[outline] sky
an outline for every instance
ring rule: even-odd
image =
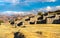
[[[25,13],[29,12],[30,13],[31,12],[42,11],[46,12],[44,11],[52,11],[59,10],[60,8],[60,0],[0,0],[0,13],[6,13],[11,14],[12,12],[15,13],[24,13],[25,11]]]

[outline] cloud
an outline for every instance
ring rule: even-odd
[[[56,0],[0,0],[0,2],[2,2],[11,3],[12,5],[23,4],[27,5],[28,4],[32,2],[56,2]]]
[[[29,5],[31,3],[42,2],[56,2],[58,0],[25,0],[22,2],[19,3],[22,4],[22,3],[26,5]]]
[[[56,9],[59,10],[60,10],[60,6],[56,6]]]
[[[0,0],[0,2],[4,2],[2,3],[6,2],[4,3],[10,3],[14,5],[19,4],[19,0]]]
[[[38,11],[48,12],[49,11],[53,11],[60,10],[60,6],[56,6],[52,7],[50,6],[46,6],[48,7],[38,9]]]
[[[47,6],[46,9],[47,11],[51,11],[53,9],[49,6]]]
[[[55,2],[57,0],[24,0],[27,2]]]
[[[18,11],[2,11],[4,12],[0,12],[2,16],[3,15],[12,15],[16,14],[25,15],[30,14],[32,12],[28,12]]]
[[[5,14],[9,15],[16,14],[24,15],[32,13],[33,14],[37,14],[38,10],[39,11],[45,12],[52,11],[60,10],[60,6],[56,6],[52,7],[50,6],[48,6],[46,7],[34,10],[28,11],[5,11],[1,12],[1,14]]]
[[[56,0],[40,0],[43,2],[56,2]]]
[[[24,14],[26,12],[22,12],[12,11],[5,11],[1,13],[4,14],[8,14],[6,15],[13,14]]]

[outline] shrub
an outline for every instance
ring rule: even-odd
[[[2,22],[3,23],[5,22],[3,20],[0,20],[0,26]]]
[[[25,38],[25,37],[22,33],[18,32],[17,32],[15,33],[14,34],[14,38]]]
[[[42,12],[38,12],[38,15],[42,15]]]

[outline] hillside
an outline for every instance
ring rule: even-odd
[[[36,16],[35,14],[31,14],[23,16],[18,16],[20,15],[15,16],[17,15],[11,16],[4,16],[0,17],[1,18],[0,21],[0,38],[60,38],[60,11],[59,10],[57,11],[44,13],[43,15],[40,11]],[[4,20],[5,20],[5,21],[4,22]]]
[[[36,25],[25,25],[25,27],[23,26],[15,28],[14,26],[10,26],[10,25],[9,26],[7,25],[5,26],[5,25],[2,25],[0,26],[0,38],[60,38],[60,30],[59,29],[60,29],[60,24],[57,25],[56,24],[40,24],[40,25],[37,25],[37,24]],[[17,33],[16,35],[15,33]],[[21,33],[22,33],[22,34]],[[22,35],[22,36],[21,36]]]

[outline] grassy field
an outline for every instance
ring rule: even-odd
[[[60,38],[60,24],[42,24],[36,25],[38,24],[34,25],[23,25],[19,27],[15,28],[15,26],[8,25],[2,24],[4,25],[0,25],[0,38],[14,38],[14,33],[16,32],[20,32],[24,34],[25,38]],[[23,27],[24,26],[26,27]]]

